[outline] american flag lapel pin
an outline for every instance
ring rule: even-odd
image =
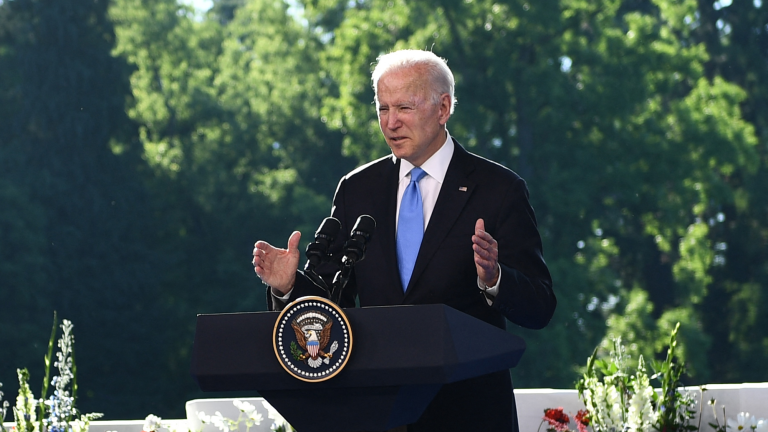
[[[467,191],[467,187],[465,186],[461,186],[460,188],[459,186],[459,191],[465,192]]]

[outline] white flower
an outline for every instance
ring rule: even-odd
[[[608,416],[611,420],[605,423],[609,428],[613,426],[617,427],[623,424],[624,416],[624,412],[620,394],[614,385],[607,387],[606,398],[606,405],[608,408]]]
[[[150,413],[145,419],[142,431],[145,432],[155,432],[160,426],[161,418]]]
[[[210,423],[212,418],[203,411],[198,411],[197,413],[197,417],[199,418],[202,423]]]
[[[206,414],[202,411],[197,411],[197,417],[205,424],[211,424],[215,426],[225,432],[229,432],[230,428],[228,424],[228,420],[217,410],[214,415],[210,416]]]
[[[263,415],[255,411],[254,411],[250,414],[249,415],[249,419],[256,425],[260,425],[262,420],[263,420]]]
[[[238,408],[241,412],[248,414],[256,410],[255,406],[254,406],[248,402],[243,400],[236,399],[234,400],[233,401],[233,405]]]
[[[74,420],[70,422],[70,426],[71,426],[73,432],[87,432],[88,430],[88,424],[90,423],[83,419],[79,419],[81,420]]]
[[[727,419],[727,429],[735,431],[742,431],[749,427],[747,424],[749,413],[742,412],[737,415],[737,420],[730,419],[732,418]],[[751,418],[754,419],[754,417]]]
[[[594,380],[592,385],[594,389],[594,393],[591,396],[591,403],[586,406],[593,415],[593,425],[601,425],[607,430],[614,426],[609,415],[609,409],[606,400],[606,388],[604,384]]]
[[[210,422],[222,431],[227,432],[231,430],[237,430],[237,423],[232,428],[231,422],[218,411],[216,411],[214,415],[210,417]]]
[[[262,415],[256,411],[256,407],[248,402],[247,401],[235,399],[232,404],[239,409],[242,413],[246,414],[247,418],[251,421],[256,425],[260,425],[260,424],[263,419]]]
[[[762,418],[759,418],[757,422],[756,426],[754,430],[757,432],[768,432],[768,421]]]
[[[630,432],[647,432],[651,430],[653,414],[651,402],[653,389],[648,386],[633,394],[629,402],[629,406],[627,418],[627,422]]]
[[[757,419],[753,416],[751,416],[748,420],[748,424],[749,428],[753,431],[756,431],[759,425],[763,420],[764,419]]]
[[[652,424],[656,421],[656,416],[652,406],[652,400],[654,392],[649,379],[645,371],[645,364],[642,356],[639,357],[637,372],[633,385],[634,393],[629,402],[629,406],[627,416],[627,423],[630,432],[649,432],[652,428]]]
[[[280,426],[284,426],[286,430],[290,430],[290,425],[279,412],[266,401],[262,401],[264,408],[267,409],[268,414],[268,418],[273,420],[273,423],[271,427],[273,431],[280,427]]]

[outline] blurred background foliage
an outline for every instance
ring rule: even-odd
[[[354,167],[388,152],[377,126],[369,74],[377,55],[399,48],[428,48],[447,59],[456,76],[458,106],[448,128],[463,145],[520,173],[528,182],[560,305],[550,326],[540,332],[509,328],[527,339],[530,348],[512,375],[517,387],[571,388],[593,347],[620,335],[631,353],[657,357],[676,322],[681,322],[680,350],[688,365],[687,384],[768,381],[768,123],[768,5],[759,0],[429,0],[215,0],[207,12],[170,0],[0,0],[0,377],[7,395],[15,395],[16,368],[29,366],[33,381],[42,379],[42,363],[54,311],[75,323],[80,410],[104,412],[107,418],[184,417],[184,400],[213,396],[199,392],[188,371],[196,313],[265,310],[264,289],[252,272],[250,250],[258,238],[283,246],[292,230],[301,229],[305,245],[329,208],[338,178]]]

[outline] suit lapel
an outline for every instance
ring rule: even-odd
[[[474,168],[467,152],[454,140],[454,153],[450,163],[434,209],[425,233],[410,282],[408,290],[406,294],[410,293],[413,287],[429,264],[437,250],[457,220],[473,192],[476,184],[469,180],[469,175]]]
[[[393,289],[397,291],[399,296],[403,295],[400,280],[398,268],[396,246],[396,220],[395,215],[397,208],[398,177],[400,166],[400,160],[398,159],[386,169],[381,179],[383,187],[383,192],[381,196],[387,198],[378,200],[378,207],[376,208],[377,222],[376,237],[381,243],[382,250],[384,254],[385,264],[384,268],[393,269],[395,270],[392,280]]]

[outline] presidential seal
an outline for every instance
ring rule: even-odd
[[[348,361],[352,345],[352,332],[346,316],[336,304],[324,298],[318,297],[302,297],[285,307],[277,319],[273,333],[273,345],[278,361],[287,372],[300,380],[310,382],[320,382],[331,378],[340,372]]]

